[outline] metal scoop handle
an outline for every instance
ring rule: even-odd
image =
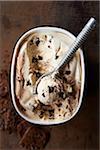
[[[81,45],[86,39],[88,36],[88,35],[95,26],[96,22],[97,21],[93,18],[90,18],[90,19],[79,34],[76,38],[74,42],[68,50],[68,52],[67,50],[59,64],[57,66],[54,70],[56,71],[63,65],[65,61],[68,62],[71,58],[75,52],[76,52]]]

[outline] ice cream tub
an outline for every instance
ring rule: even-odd
[[[44,125],[51,125],[63,123],[68,121],[74,117],[78,112],[82,102],[84,87],[85,75],[84,58],[83,54],[82,49],[79,49],[67,65],[65,61],[65,63],[60,70],[52,75],[51,77],[42,79],[42,80],[38,86],[36,95],[33,94],[34,87],[36,82],[40,76],[48,72],[52,71],[53,67],[54,69],[60,61],[62,57],[71,45],[75,39],[75,36],[67,30],[56,27],[50,27],[44,26],[46,27],[39,27],[31,29],[23,34],[19,39],[16,44],[14,48],[11,65],[10,81],[12,102],[15,108],[19,115],[30,123]]]

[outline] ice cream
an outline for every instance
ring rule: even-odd
[[[49,76],[47,76],[43,78],[39,84],[37,88],[38,98],[40,102],[46,105],[52,104],[54,100],[55,101],[57,100],[55,99],[59,99],[58,98],[60,91],[63,91],[63,86],[61,82],[60,81],[60,80],[53,78],[55,77]]]
[[[80,55],[78,51],[76,53],[73,58],[72,58],[68,64],[65,63],[60,70],[59,70],[50,76],[44,77],[40,82],[38,85],[36,94],[33,93],[35,84],[38,79],[44,74],[52,71],[58,64],[67,50],[68,50],[68,46],[67,44],[66,37],[67,36],[62,33],[56,32],[51,32],[39,32],[31,34],[22,44],[20,48],[19,53],[17,60],[16,77],[16,95],[19,101],[20,105],[24,108],[25,112],[24,112],[29,118],[41,120],[55,120],[59,119],[62,120],[67,118],[71,116],[75,111],[78,105],[79,96],[80,92],[81,80],[81,72]]]

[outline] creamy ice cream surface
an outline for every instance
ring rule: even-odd
[[[79,101],[80,90],[81,84],[81,73],[80,54],[78,50],[72,59],[71,59],[69,63],[65,63],[58,71],[49,76],[43,78],[38,85],[36,94],[34,94],[34,87],[37,80],[44,74],[52,71],[58,64],[67,50],[68,50],[68,46],[67,44],[66,37],[67,36],[62,33],[56,32],[51,32],[39,32],[31,34],[23,43],[20,47],[19,52],[17,59],[16,74],[16,95],[20,105],[24,108],[24,112],[28,117],[32,119],[43,120],[49,120],[47,121],[56,120],[63,120],[72,116],[72,115],[75,111],[78,105]]]

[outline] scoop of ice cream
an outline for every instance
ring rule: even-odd
[[[40,102],[46,105],[53,103],[52,102],[57,100],[59,94],[63,89],[62,85],[60,81],[61,80],[56,79],[51,76],[47,76],[43,78],[42,78],[37,88],[38,98]]]

